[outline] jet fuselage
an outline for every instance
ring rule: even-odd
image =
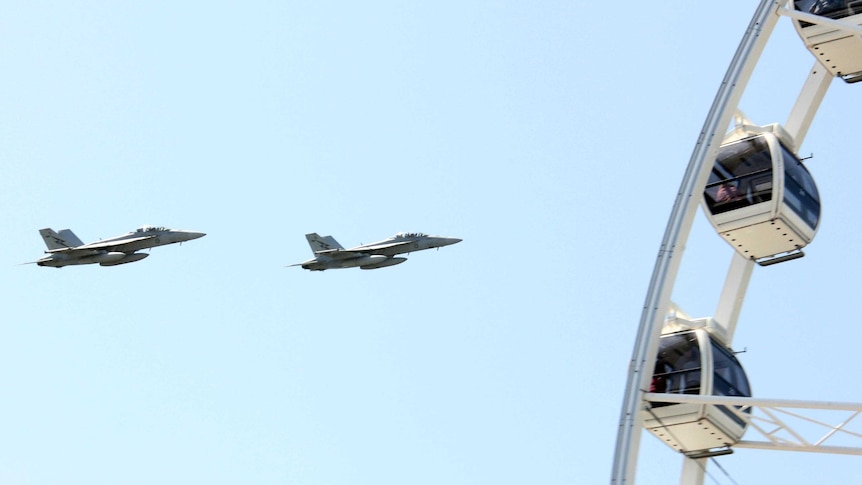
[[[458,243],[462,239],[427,235],[422,233],[400,233],[388,239],[348,249],[344,248],[330,236],[322,237],[315,233],[305,235],[316,258],[291,266],[300,266],[311,271],[357,267],[364,269],[377,269],[403,263],[407,258],[394,256],[401,254],[446,246]]]
[[[171,244],[184,242],[203,237],[205,233],[192,231],[176,230],[160,227],[144,226],[133,232],[87,244],[83,244],[70,230],[64,229],[58,233],[49,228],[43,229],[39,231],[48,247],[47,256],[36,261],[37,265],[58,268],[71,265],[96,264],[103,266],[114,266],[139,261],[145,258],[150,254],[135,252],[141,250]]]

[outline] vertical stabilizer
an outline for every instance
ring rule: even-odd
[[[45,228],[38,231],[43,238],[49,250],[61,249],[75,247],[83,245],[83,242],[69,229],[64,229],[57,233],[49,228]]]
[[[306,238],[314,254],[327,251],[345,249],[331,236],[327,236],[321,237],[316,233],[306,234]]]
[[[69,229],[64,229],[59,232],[60,238],[65,241],[73,247],[81,246],[85,244]]]

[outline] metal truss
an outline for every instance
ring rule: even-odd
[[[763,441],[743,440],[732,447],[783,451],[792,451],[852,455],[862,455],[862,419],[856,419],[862,412],[862,403],[853,403],[767,399],[739,397],[687,395],[676,394],[648,393],[644,395],[645,401],[655,402],[707,404],[724,406],[748,424],[747,433],[756,432]]]

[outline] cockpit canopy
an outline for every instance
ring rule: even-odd
[[[406,238],[410,238],[427,237],[427,235],[423,233],[417,232],[399,232],[393,237],[396,239]]]
[[[142,226],[135,230],[136,233],[154,232],[157,231],[164,231],[169,230],[165,227],[147,226]]]

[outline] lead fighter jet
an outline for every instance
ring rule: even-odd
[[[60,268],[69,265],[93,264],[97,262],[101,266],[113,266],[138,261],[147,257],[149,253],[137,253],[136,251],[175,243],[179,243],[203,237],[206,233],[170,229],[163,227],[144,226],[126,234],[92,243],[84,244],[70,229],[63,229],[58,233],[49,228],[38,230],[48,247],[47,256],[35,261],[36,265]]]
[[[365,270],[381,268],[402,263],[408,259],[404,257],[395,257],[395,255],[433,248],[437,248],[458,243],[462,239],[426,235],[422,233],[399,233],[388,239],[367,245],[363,245],[348,249],[343,248],[331,235],[322,237],[315,233],[305,235],[316,258],[304,262],[291,265],[314,271],[322,271],[330,269],[358,267]]]

